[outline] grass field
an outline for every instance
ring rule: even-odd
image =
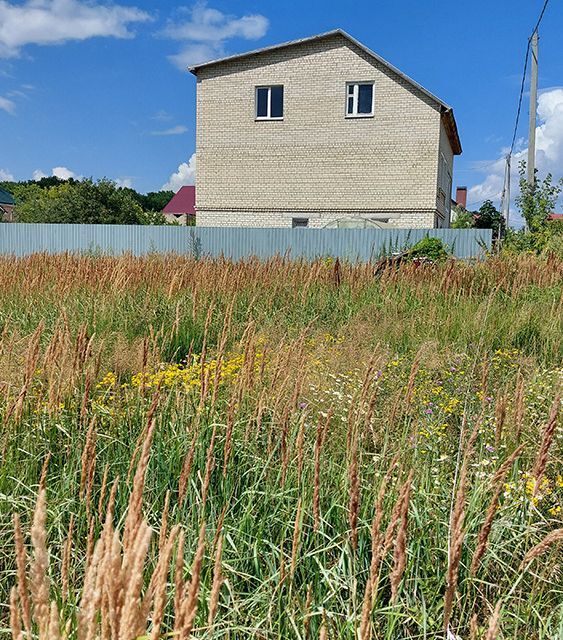
[[[370,266],[339,265],[328,259],[311,265],[281,260],[239,263],[171,257],[123,258],[34,256],[23,260],[0,258],[0,407],[2,463],[0,469],[0,629],[13,637],[129,640],[138,637],[392,639],[445,637],[555,640],[563,637],[563,431],[559,415],[563,357],[563,262],[532,257],[494,258],[475,265],[451,262],[438,266],[406,267],[374,277]]]

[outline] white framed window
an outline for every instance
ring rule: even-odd
[[[270,86],[257,86],[255,92],[255,118],[258,120],[283,120],[284,94],[284,89],[283,85],[272,85]]]
[[[373,82],[349,82],[346,86],[346,117],[370,117],[374,115],[374,101],[375,95]]]

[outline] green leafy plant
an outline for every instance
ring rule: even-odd
[[[474,220],[473,213],[466,210],[456,205],[453,210],[456,214],[455,220],[452,221],[451,227],[455,229],[468,229],[473,227]]]
[[[537,168],[535,171],[533,182],[528,182],[526,175],[526,165],[525,161],[521,161],[519,165],[519,170],[520,178],[519,182],[520,190],[520,195],[516,198],[516,202],[526,223],[528,230],[533,233],[539,232],[547,224],[549,214],[553,212],[558,198],[563,188],[563,178],[554,184],[552,183],[553,177],[549,172],[541,182],[537,177]]]
[[[426,237],[415,244],[408,252],[408,257],[411,259],[420,259],[425,258],[437,262],[445,261],[449,256],[449,252],[440,238]]]

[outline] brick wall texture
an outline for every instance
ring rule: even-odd
[[[196,202],[198,226],[292,226],[292,218],[309,218],[309,226],[320,227],[335,219],[347,217],[378,217],[398,227],[423,227],[448,226],[450,198],[439,197],[438,172],[440,152],[444,153],[452,173],[453,154],[441,117],[439,107],[434,101],[340,35],[198,69],[197,82],[197,167]],[[346,82],[374,81],[374,116],[366,118],[345,118]],[[255,120],[255,90],[256,86],[284,84],[284,120]]]

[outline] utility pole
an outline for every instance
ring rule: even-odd
[[[531,71],[529,123],[528,157],[527,170],[527,175],[528,183],[533,186],[535,183],[535,153],[536,131],[537,96],[538,84],[538,42],[539,38],[537,28],[532,35],[531,40],[531,50],[532,58]]]
[[[509,153],[506,159],[505,181],[503,193],[503,201],[502,199],[503,207],[503,213],[505,220],[506,228],[509,229],[510,203],[510,199],[511,195],[510,191],[511,185],[510,183],[511,179],[511,157]]]

